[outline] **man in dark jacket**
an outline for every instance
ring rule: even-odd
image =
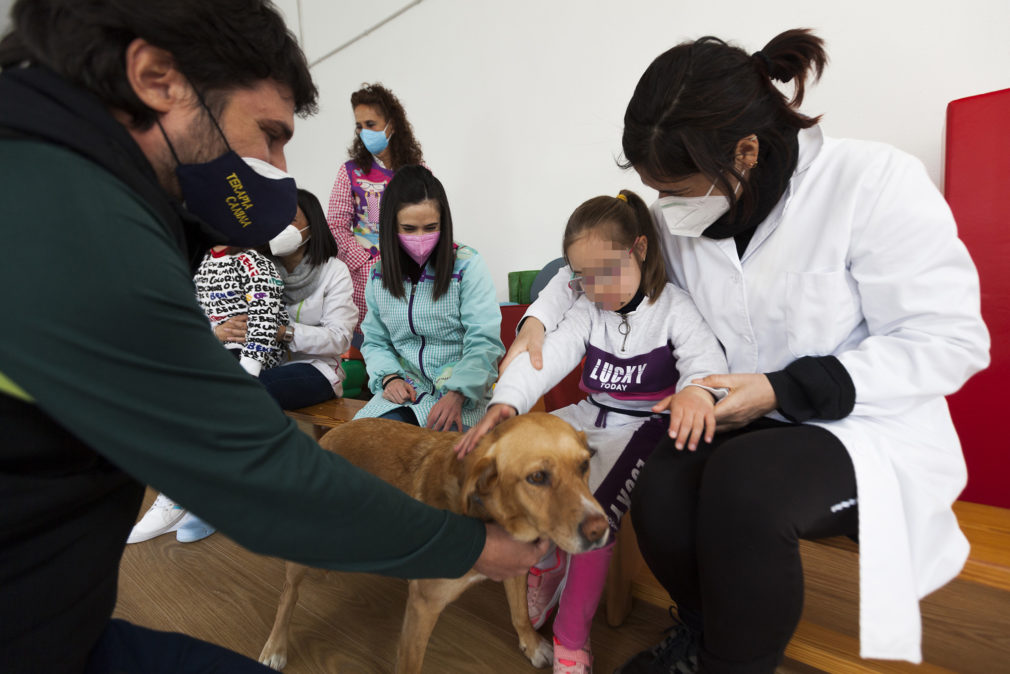
[[[119,560],[147,484],[163,491],[251,550],[328,568],[411,577],[456,577],[475,565],[492,578],[519,574],[540,556],[540,548],[514,541],[499,528],[425,506],[319,448],[287,418],[255,380],[247,376],[215,339],[194,297],[191,275],[210,244],[263,244],[294,218],[293,181],[284,177],[284,146],[293,133],[294,115],[312,113],[317,93],[301,52],[270,3],[260,0],[148,0],[142,3],[93,0],[19,0],[12,10],[13,29],[0,43],[0,249],[8,285],[0,330],[0,668],[6,672],[188,671],[216,664],[232,672],[260,665],[187,637],[154,632],[109,619],[114,608]]]

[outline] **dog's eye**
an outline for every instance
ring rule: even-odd
[[[529,475],[526,479],[531,484],[540,486],[549,484],[550,476],[546,471],[538,471]]]
[[[580,474],[584,475],[588,472],[590,465],[588,461],[586,461],[581,464],[579,468]]]

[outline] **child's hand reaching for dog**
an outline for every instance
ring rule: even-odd
[[[667,397],[651,408],[653,412],[670,411],[669,436],[675,440],[676,449],[683,450],[686,444],[689,451],[696,451],[699,440],[704,436],[705,443],[711,443],[716,429],[713,395],[705,389],[698,386],[687,386],[678,393]]]
[[[482,419],[463,436],[453,448],[456,453],[457,459],[462,459],[475,447],[481,438],[502,421],[517,415],[517,410],[513,407],[503,404],[496,404],[488,408]]]

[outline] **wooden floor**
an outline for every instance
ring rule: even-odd
[[[179,544],[172,533],[147,542],[128,546],[122,562],[116,616],[151,628],[183,632],[256,658],[271,628],[284,577],[284,562],[250,553],[219,533],[197,543]],[[292,619],[292,644],[286,671],[290,674],[391,672],[406,594],[406,581],[362,574],[312,571],[302,584],[299,604]],[[502,585],[488,581],[468,591],[444,612],[435,628],[425,659],[425,673],[507,674],[538,671],[519,652]],[[631,655],[658,642],[671,622],[663,608],[639,601],[626,622],[617,630],[607,626],[600,611],[591,631],[596,673],[608,674]],[[782,674],[807,674],[819,671],[788,660],[778,671]],[[141,514],[155,497],[149,490]],[[549,625],[541,631],[549,638]]]

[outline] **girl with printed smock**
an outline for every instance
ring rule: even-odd
[[[246,372],[254,377],[260,377],[286,361],[288,345],[282,338],[285,327],[291,323],[283,301],[283,283],[277,268],[267,256],[255,250],[225,246],[215,246],[206,254],[194,277],[197,300],[207,317],[215,335]],[[164,494],[159,494],[144,516],[134,525],[126,544],[140,543],[175,531],[177,540],[184,543],[194,542],[210,536],[217,530]]]
[[[472,449],[484,434],[506,418],[526,412],[585,358],[580,387],[589,395],[585,400],[552,412],[583,433],[594,453],[589,466],[589,486],[608,515],[612,534],[616,536],[621,518],[628,509],[636,477],[659,441],[668,434],[693,452],[702,438],[710,442],[715,431],[714,403],[726,392],[697,385],[693,381],[726,370],[727,364],[718,341],[687,294],[667,282],[658,234],[646,204],[631,191],[622,191],[618,197],[599,196],[580,205],[569,219],[563,238],[563,253],[570,269],[569,289],[578,297],[543,344],[544,368],[535,370],[526,354],[518,358],[498,380],[486,415],[456,446],[460,458]],[[585,674],[592,670],[589,637],[592,620],[601,597],[614,544],[613,540],[604,548],[570,557],[558,548],[553,550],[529,573],[527,597],[531,621],[538,630],[558,604],[554,626],[554,673]],[[549,473],[543,486],[550,489]]]
[[[406,165],[391,180],[383,198],[380,234],[385,255],[374,265],[366,289],[367,312],[362,327],[364,338],[361,348],[374,397],[355,417],[386,417],[439,430],[462,430],[475,424],[483,414],[504,348],[499,335],[501,318],[489,269],[475,249],[453,242],[452,220],[444,188],[426,167]]]
[[[367,308],[364,292],[371,268],[380,259],[380,206],[383,193],[396,171],[407,165],[423,164],[422,151],[400,102],[394,94],[380,84],[367,84],[352,94],[350,99],[355,119],[355,137],[348,151],[351,158],[338,170],[329,201],[327,222],[339,249],[338,257],[350,270],[354,291],[354,301],[359,313],[355,329],[358,333]]]
[[[921,661],[920,599],[957,576],[967,557],[968,545],[951,507],[966,482],[965,462],[944,398],[988,363],[989,336],[980,316],[978,274],[957,234],[951,211],[918,160],[885,144],[824,138],[815,119],[798,112],[808,73],[820,74],[827,58],[821,40],[806,30],[789,30],[752,55],[711,36],[678,45],[657,58],[641,78],[626,111],[622,145],[627,163],[660,197],[651,209],[661,228],[669,278],[689,293],[725,349],[729,371],[700,381],[730,391],[714,408],[719,433],[689,453],[678,439],[663,439],[641,470],[631,509],[637,538],[645,562],[676,603],[680,621],[660,644],[631,658],[618,672],[774,672],[801,617],[804,589],[799,540],[841,535],[859,537],[860,654],[864,657]],[[530,309],[509,356],[526,351],[539,366],[543,340],[578,299],[559,274]],[[794,82],[794,95],[788,99],[773,82]]]
[[[336,258],[336,245],[328,231],[320,203],[312,193],[299,189],[295,221],[268,243],[269,256],[247,249],[229,257],[212,251],[196,276],[198,299],[210,317],[215,335],[231,350],[250,373],[255,375],[283,409],[297,409],[341,395],[343,374],[340,355],[348,349],[357,313],[351,298],[351,282],[346,266]],[[210,536],[216,529],[161,493],[131,533],[127,543],[141,542],[174,531],[179,542],[191,542]],[[246,297],[267,293],[271,300],[262,304],[271,310],[264,313],[254,301],[238,302],[221,289],[239,287],[232,279],[238,269],[252,274],[244,284]],[[249,342],[256,339],[269,346],[270,350],[250,349]],[[225,308],[224,299],[233,300]]]
[[[215,245],[205,256],[194,277],[197,299],[208,318],[215,335],[249,374],[257,378],[264,371],[280,364],[286,357],[287,344],[280,339],[281,329],[290,323],[282,298],[283,283],[275,264],[257,250]],[[244,327],[241,337],[227,337],[230,319],[239,319]]]

